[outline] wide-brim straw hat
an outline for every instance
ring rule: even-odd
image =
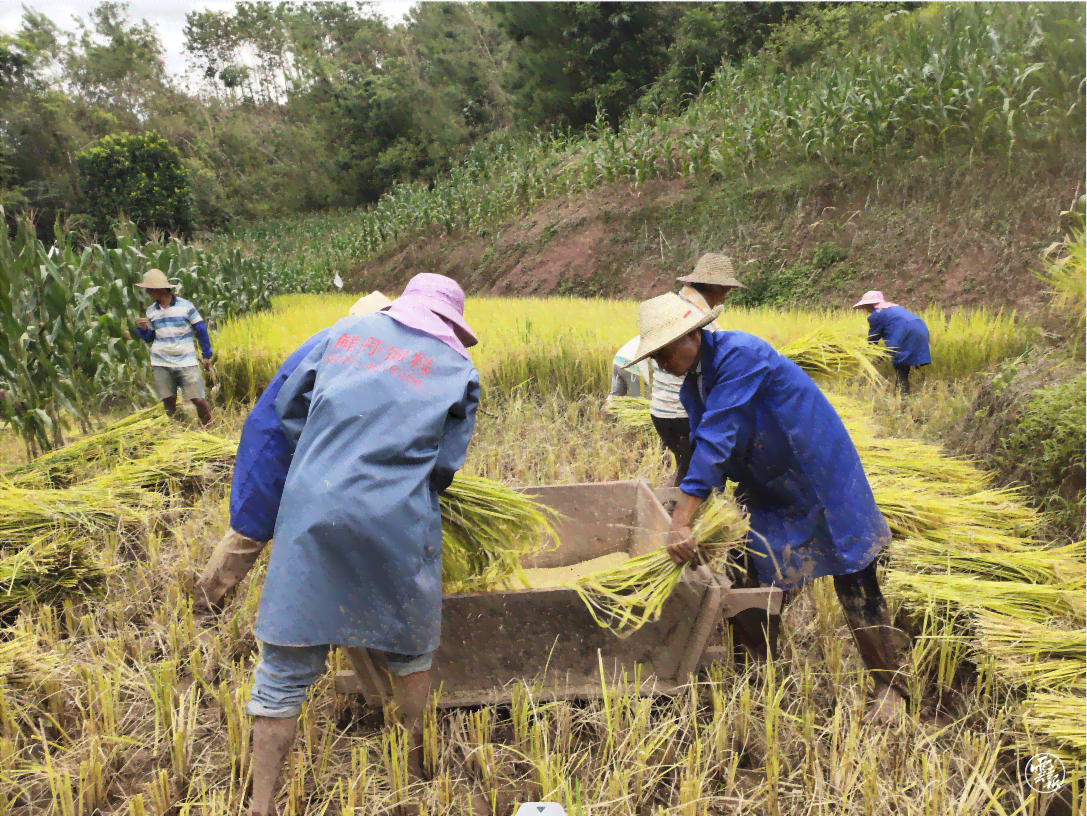
[[[141,281],[135,286],[146,289],[171,289],[175,287],[170,283],[165,273],[157,269],[149,269],[144,275]]]
[[[370,294],[362,297],[349,309],[349,316],[353,316],[370,313],[378,311],[391,303],[391,300],[378,291],[375,291]]]
[[[736,277],[732,262],[728,256],[717,253],[709,253],[702,256],[697,263],[693,272],[689,275],[677,278],[679,282],[690,284],[697,283],[733,288],[748,289]]]
[[[857,302],[852,308],[856,309],[868,305],[878,305],[885,300],[882,292],[874,290],[872,290],[865,293],[860,301]]]
[[[634,359],[623,368],[630,368],[681,337],[714,321],[724,311],[724,305],[719,306],[705,314],[673,292],[643,302],[639,305],[638,320],[640,342]]]

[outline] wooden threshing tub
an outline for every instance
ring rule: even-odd
[[[711,658],[705,644],[722,618],[752,607],[778,613],[782,596],[778,589],[732,589],[729,579],[704,567],[684,571],[683,580],[664,606],[660,621],[647,624],[624,641],[598,625],[573,588],[544,588],[444,595],[441,638],[430,677],[440,708],[510,702],[511,687],[523,681],[536,688],[541,699],[599,698],[602,692],[601,666],[608,686],[621,682],[624,672],[629,683],[639,670],[643,694],[673,694]],[[534,558],[526,567],[563,567],[623,550],[633,557],[664,546],[670,519],[660,500],[670,491],[653,491],[646,481],[629,481],[521,488],[524,492],[560,514],[554,529],[561,545]],[[363,649],[346,649],[355,671],[340,672],[336,679],[337,691],[361,693],[369,705],[380,706],[392,695],[382,653]]]

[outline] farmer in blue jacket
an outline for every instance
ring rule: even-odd
[[[720,315],[720,307],[704,315],[675,294],[667,294],[642,303],[639,309],[640,346],[634,361],[651,356],[662,369],[685,378],[679,397],[690,418],[692,458],[672,520],[668,550],[677,563],[699,561],[689,524],[705,499],[731,479],[736,485],[735,497],[749,511],[751,531],[747,543],[749,568],[757,582],[790,591],[815,578],[831,576],[865,665],[876,679],[876,700],[867,717],[888,722],[902,709],[909,690],[901,674],[900,633],[894,629],[876,578],[875,558],[890,541],[890,531],[875,501],[857,452],[837,412],[806,373],[758,337],[739,331],[711,331],[701,328]],[[762,617],[771,651],[774,655],[780,616]]]
[[[401,296],[381,312],[342,319],[313,348],[282,386],[274,407],[287,437],[295,450],[284,488],[255,628],[262,649],[246,711],[254,718],[251,816],[271,815],[276,779],[293,742],[297,720],[310,686],[323,676],[330,646],[382,650],[393,681],[393,695],[399,722],[408,741],[408,772],[417,777],[422,771],[422,718],[430,686],[429,671],[440,637],[442,593],[442,526],[438,493],[447,489],[464,461],[473,432],[480,391],[479,377],[466,350],[478,341],[463,317],[464,293],[454,281],[438,274],[417,274]]]
[[[287,358],[277,371],[249,413],[243,426],[234,467],[230,503],[230,528],[216,547],[206,567],[194,585],[194,613],[218,612],[225,597],[247,574],[272,537],[284,486],[294,449],[284,434],[275,409],[275,402],[283,384],[316,345],[325,338],[331,329],[325,329],[311,337]],[[356,301],[349,314],[365,314],[387,306],[391,301],[378,291]]]
[[[886,301],[880,291],[868,291],[852,308],[867,310],[869,324],[868,341],[875,345],[882,339],[888,349],[893,351],[892,364],[896,374],[898,387],[906,397],[910,395],[909,372],[911,367],[925,366],[931,364],[928,327],[922,319],[896,304]]]

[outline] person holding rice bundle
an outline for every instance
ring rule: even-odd
[[[874,345],[883,340],[888,349],[893,350],[892,364],[896,375],[897,387],[907,398],[910,394],[909,372],[911,367],[927,366],[931,363],[928,328],[923,319],[894,303],[886,301],[882,292],[873,290],[865,293],[861,300],[854,304],[853,308],[867,310],[869,324],[868,341]]]
[[[671,523],[668,551],[676,563],[700,563],[690,525],[702,502],[729,479],[736,484],[735,497],[749,512],[748,567],[754,581],[791,591],[818,577],[831,576],[864,663],[876,680],[876,699],[868,714],[869,720],[889,721],[902,709],[909,691],[902,675],[902,635],[893,626],[876,577],[876,558],[890,540],[890,531],[875,502],[856,449],[835,409],[807,374],[761,339],[739,331],[711,331],[704,328],[722,312],[720,305],[705,315],[674,293],[640,303],[638,319],[641,341],[633,362],[652,357],[661,369],[684,379],[680,395],[691,422],[692,460]],[[776,655],[780,616],[771,616],[762,627],[763,646]]]
[[[466,350],[478,341],[463,317],[464,293],[454,281],[438,274],[420,274],[411,279],[402,296],[379,312],[342,319],[315,346],[285,382],[275,402],[277,415],[295,451],[287,477],[254,632],[262,647],[246,711],[254,717],[251,816],[271,814],[275,782],[294,738],[297,718],[311,685],[323,675],[330,645],[383,650],[391,676],[397,717],[409,740],[409,771],[416,777],[422,774],[422,718],[429,690],[429,671],[440,636],[442,588],[442,527],[438,493],[447,489],[464,460],[473,431],[480,392],[479,377]]]
[[[291,462],[292,450],[275,411],[275,402],[283,384],[316,345],[329,335],[329,327],[310,337],[284,361],[253,406],[243,425],[233,472],[230,505],[230,527],[217,546],[203,571],[193,586],[193,611],[199,615],[220,612],[224,599],[246,576],[272,537],[288,470]],[[351,308],[349,315],[367,314],[389,305],[392,301],[377,291],[359,299]]]

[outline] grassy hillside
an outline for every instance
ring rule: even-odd
[[[394,285],[419,268],[447,271],[474,291],[652,294],[704,249],[732,248],[764,300],[827,298],[877,280],[926,301],[1018,303],[1031,289],[1017,285],[1030,255],[1052,236],[1050,219],[1073,196],[1084,171],[1084,9],[1078,4],[929,6],[915,12],[890,15],[845,51],[835,49],[797,69],[769,52],[736,66],[724,65],[683,114],[629,117],[616,131],[602,123],[583,136],[496,139],[430,185],[402,184],[367,210],[256,224],[237,231],[230,241],[264,256],[288,289],[326,290],[339,272],[353,289]]]

